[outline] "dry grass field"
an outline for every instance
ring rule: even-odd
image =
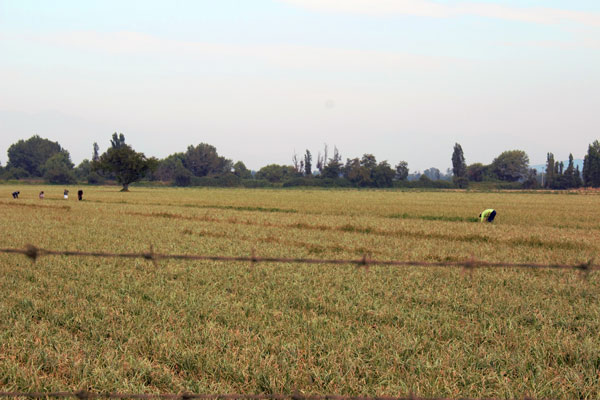
[[[170,392],[316,393],[469,397],[543,397],[600,398],[600,276],[569,271],[483,269],[467,272],[454,268],[401,268],[372,266],[369,270],[349,266],[160,261],[64,257],[43,257],[33,263],[23,256],[1,254],[0,259],[0,390],[77,390],[83,388],[103,391]],[[477,259],[506,262],[575,263],[598,258],[600,247],[600,196],[571,194],[311,190],[174,189],[136,188],[121,194],[116,187],[84,187],[84,201],[78,202],[71,186],[72,199],[62,200],[62,186],[22,186],[19,201],[9,195],[16,187],[0,185],[0,248],[24,247],[28,242],[44,248],[120,252],[145,251],[152,245],[156,252],[243,256],[251,255],[326,258],[358,258],[367,253],[378,259],[434,261]],[[494,225],[472,222],[479,212],[491,206],[499,212]],[[47,199],[38,200],[38,191],[45,190]]]

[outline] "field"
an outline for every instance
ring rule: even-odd
[[[401,268],[372,266],[367,270],[353,266],[161,261],[157,265],[142,259],[129,260],[76,257],[43,257],[33,263],[24,256],[0,254],[0,390],[79,390],[144,392],[257,393],[313,393],[471,397],[545,397],[600,398],[600,281],[598,273],[513,269]],[[156,252],[243,256],[266,256],[357,259],[367,254],[376,259],[450,261],[471,258],[500,262],[579,263],[598,258],[600,246],[599,196],[571,194],[299,190],[177,189],[133,188],[130,193],[120,193],[116,187],[84,187],[85,201],[62,200],[62,187],[22,186],[20,200],[11,199],[12,186],[0,186],[0,248],[23,248],[28,242],[47,249],[123,252],[147,251],[151,245]],[[472,222],[480,211],[493,206],[499,213],[494,225]],[[38,200],[38,191],[45,190],[47,199]]]

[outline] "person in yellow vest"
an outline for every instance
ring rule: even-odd
[[[481,221],[482,222],[486,221],[492,223],[497,213],[494,209],[485,209],[479,216],[479,217]]]

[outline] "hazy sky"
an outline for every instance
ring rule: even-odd
[[[105,149],[113,132],[122,132],[135,149],[160,158],[185,149],[188,145],[205,142],[216,146],[220,154],[256,169],[269,163],[290,163],[293,152],[302,153],[307,147],[315,154],[327,143],[338,147],[344,159],[370,153],[393,164],[406,159],[411,171],[449,167],[454,142],[462,144],[467,162],[489,162],[503,150],[522,149],[529,154],[532,164],[544,163],[548,151],[565,160],[570,152],[580,159],[590,143],[600,137],[600,0],[189,0],[113,0],[91,1],[69,0],[0,0],[0,160],[5,166],[9,144],[35,134],[54,140],[69,150],[75,163],[91,156],[93,141]]]

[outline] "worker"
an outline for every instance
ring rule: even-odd
[[[486,221],[492,223],[497,213],[494,209],[487,209],[478,215],[481,221],[482,222]]]

